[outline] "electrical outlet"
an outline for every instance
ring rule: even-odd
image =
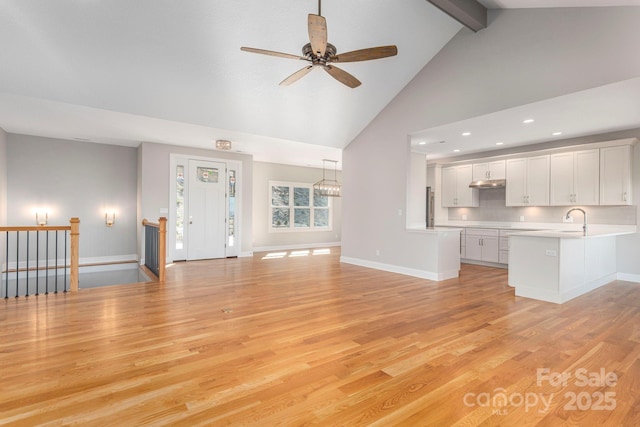
[[[380,256],[380,250],[376,250],[376,252],[375,250],[376,256]]]
[[[566,215],[562,217],[563,224],[564,223],[572,223],[574,222],[574,218],[571,216],[567,217]]]
[[[556,257],[557,255],[557,251],[553,250],[546,250],[545,255],[547,256]]]
[[[465,221],[468,219],[468,216],[465,214],[462,215],[462,220]]]
[[[403,213],[402,209],[398,209],[398,216],[402,216],[402,211]]]
[[[520,216],[519,220],[521,221],[519,222],[524,222],[525,221],[525,217],[524,216]]]

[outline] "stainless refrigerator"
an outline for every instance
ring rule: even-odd
[[[434,217],[434,193],[429,185],[426,188],[426,227],[429,228],[434,227],[435,220]]]

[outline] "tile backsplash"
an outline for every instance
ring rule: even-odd
[[[523,207],[505,207],[505,188],[498,189],[484,189],[479,191],[479,207],[469,208],[448,208],[448,220],[463,220],[463,215],[470,221],[484,221],[517,222],[523,217],[525,222],[548,223],[561,223],[563,217],[571,207],[567,206]],[[584,206],[583,208],[588,214],[589,223],[597,224],[637,225],[637,206]],[[578,223],[582,222],[581,212],[574,215],[574,221]]]

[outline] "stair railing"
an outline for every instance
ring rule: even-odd
[[[70,218],[70,226],[8,226],[0,227],[0,233],[4,239],[4,250],[0,273],[1,292],[7,299],[11,293],[14,297],[44,294],[55,293],[59,291],[67,292],[67,272],[69,276],[69,291],[78,292],[79,256],[79,218]],[[59,284],[59,276],[63,278]]]
[[[145,219],[141,222],[144,227],[144,265],[156,276],[158,281],[162,282],[165,280],[166,258],[166,228],[167,218],[160,216],[158,223],[153,223]]]

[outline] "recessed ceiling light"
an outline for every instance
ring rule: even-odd
[[[417,144],[419,145],[426,145],[426,141],[422,141]]]
[[[504,142],[496,142],[496,145],[499,146],[504,144]]]
[[[552,134],[553,136],[557,136],[562,135],[562,132],[560,131],[556,131],[558,132],[553,132]]]
[[[463,131],[462,136],[469,136],[472,134],[469,132],[464,132]]]
[[[523,122],[524,124],[528,124],[534,122],[534,119],[527,119],[523,120]]]
[[[458,149],[454,149],[453,152],[459,152],[462,150]]]

